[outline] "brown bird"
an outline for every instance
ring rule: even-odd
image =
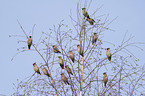
[[[95,42],[96,44],[96,42],[98,38],[97,33],[94,33],[94,35],[92,39],[92,46]]]
[[[93,25],[95,21],[93,19],[89,18],[87,18],[86,21],[87,21],[91,24],[89,25]]]
[[[54,45],[53,46],[53,51],[56,53],[61,53],[58,48]]]
[[[59,63],[62,69],[64,69],[64,63],[62,58],[61,57],[60,55],[59,57]]]
[[[82,8],[82,12],[85,17],[90,18],[88,12],[87,14],[86,8]]]
[[[28,46],[28,50],[30,50],[32,43],[32,39],[30,35],[27,42]]]
[[[106,72],[103,73],[104,77],[103,75],[104,86],[106,87],[106,85],[108,81],[108,76],[107,76]]]
[[[68,73],[73,75],[72,71],[71,70],[68,65],[65,65],[65,67]]]
[[[64,74],[65,73],[61,73],[61,78],[64,82],[64,83],[69,85],[69,84],[68,80]]]
[[[33,67],[34,71],[41,75],[41,74],[39,70],[39,67],[35,64],[37,63],[33,63]]]
[[[106,54],[109,61],[111,62],[111,55],[110,48],[107,48]]]
[[[73,63],[74,63],[75,59],[74,60],[74,55],[72,51],[70,51],[69,57],[70,57]]]
[[[50,76],[47,69],[44,67],[42,70],[44,74],[48,76],[49,78]]]
[[[80,45],[77,45],[77,50],[80,55],[84,57],[83,50],[82,46],[81,48]]]

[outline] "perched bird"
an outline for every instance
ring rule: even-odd
[[[61,78],[64,82],[64,83],[69,85],[69,84],[68,80],[64,74],[65,73],[61,73]]]
[[[107,48],[106,54],[109,61],[111,62],[111,55],[110,48]]]
[[[80,45],[77,45],[77,50],[80,55],[84,57],[83,50],[82,46],[81,48]]]
[[[68,73],[73,75],[72,71],[71,70],[68,65],[65,65],[65,67]]]
[[[47,69],[44,67],[42,70],[44,74],[48,76],[49,78],[50,76]]]
[[[108,81],[108,76],[107,76],[106,72],[103,73],[104,77],[103,75],[104,86],[106,87],[106,85]]]
[[[74,56],[74,55],[72,51],[71,50],[69,56],[73,62],[74,64],[74,59],[75,61]]]
[[[53,46],[53,51],[56,53],[61,53],[58,48],[54,45]]]
[[[82,8],[82,12],[85,17],[90,18],[88,12],[87,14],[86,8]]]
[[[59,57],[59,63],[62,69],[64,69],[64,63],[62,58],[61,57],[60,55]]]
[[[33,67],[34,71],[41,75],[41,74],[37,65],[35,64],[37,63],[33,63]]]
[[[89,25],[93,25],[95,21],[93,19],[89,18],[87,18],[86,21],[87,21],[91,24]]]
[[[28,50],[30,50],[32,43],[32,39],[30,35],[27,42],[28,46]]]
[[[94,33],[94,35],[92,39],[92,46],[95,42],[96,44],[96,42],[98,38],[97,33]]]

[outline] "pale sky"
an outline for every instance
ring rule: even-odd
[[[73,15],[76,19],[76,11],[78,0],[0,0],[0,34],[1,32],[0,39],[0,44],[2,44],[0,48],[0,78],[1,76],[0,83],[0,94],[6,95],[9,96],[14,92],[13,87],[13,83],[15,83],[16,85],[17,79],[22,80],[27,77],[32,75],[34,72],[32,64],[34,61],[40,63],[38,55],[33,52],[29,53],[31,52],[22,53],[16,56],[12,62],[11,59],[17,52],[17,47],[27,46],[27,43],[23,43],[19,44],[16,41],[24,39],[21,37],[14,37],[10,38],[9,35],[24,35],[18,24],[17,20],[19,20],[25,31],[28,33],[33,30],[32,29],[33,25],[36,24],[36,26],[34,32],[34,37],[36,41],[39,37],[39,35],[42,31],[47,32],[50,27],[51,29],[53,25],[57,25],[62,19],[64,19],[66,24],[71,24],[71,21],[69,16],[71,10]],[[144,39],[145,34],[144,29],[145,31],[145,1],[143,0],[92,0],[93,2],[88,10],[88,11],[91,15],[95,9],[103,5],[102,9],[98,12],[98,15],[105,14],[109,14],[109,18],[112,19],[118,16],[117,20],[115,21],[111,24],[111,28],[115,30],[115,32],[109,33],[105,33],[104,35],[104,39],[109,39],[109,41],[115,43],[117,46],[120,41],[121,44],[121,41],[126,31],[128,31],[128,35],[132,35],[135,36],[134,41],[143,42],[145,42],[145,37]],[[140,65],[144,64],[145,51],[138,51],[130,49],[136,56],[136,57],[140,58]],[[140,45],[141,48],[145,49],[145,45]]]

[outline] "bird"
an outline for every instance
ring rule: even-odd
[[[69,57],[70,57],[73,63],[74,63],[74,59],[75,61],[74,56],[74,55],[72,51],[70,51]]]
[[[81,48],[80,45],[77,45],[77,50],[80,55],[84,57],[83,50],[82,46]]]
[[[111,62],[111,55],[110,48],[107,48],[106,54],[109,61]]]
[[[98,38],[97,33],[94,33],[94,35],[92,39],[92,46],[95,42],[96,44],[96,42]]]
[[[28,46],[28,50],[30,50],[32,43],[32,39],[30,35],[27,42]]]
[[[50,77],[50,73],[49,75],[47,68],[46,70],[45,66],[42,70],[44,74],[48,76],[49,77]]]
[[[54,45],[53,46],[53,51],[56,53],[61,53],[58,48]]]
[[[72,72],[68,65],[65,65],[65,67],[68,73],[72,75],[74,74]]]
[[[106,85],[108,81],[108,76],[107,76],[106,72],[103,73],[104,77],[103,75],[104,86],[106,87]]]
[[[34,71],[41,75],[41,74],[39,70],[39,67],[35,64],[37,63],[33,63],[33,67]]]
[[[61,73],[61,78],[64,82],[66,84],[70,85],[68,81],[68,80],[64,74],[65,73]]]
[[[64,69],[64,63],[62,58],[61,57],[60,55],[59,57],[59,63],[62,69]]]
[[[93,20],[95,19],[87,18],[86,21],[87,21],[91,24],[89,25],[93,25],[95,21]]]
[[[86,8],[82,8],[82,12],[85,17],[90,18],[88,12],[87,14]]]

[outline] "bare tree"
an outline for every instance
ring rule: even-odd
[[[123,39],[119,45],[112,44],[111,42],[103,41],[103,33],[113,31],[109,26],[117,17],[110,21],[108,15],[95,15],[98,17],[93,17],[100,8],[97,8],[95,12],[86,16],[82,12],[82,7],[80,1],[77,6],[77,17],[76,21],[70,14],[70,18],[72,22],[73,27],[68,27],[70,26],[63,24],[63,20],[56,26],[50,29],[49,32],[43,32],[38,42],[36,43],[32,43],[33,50],[29,51],[34,51],[39,54],[41,60],[42,58],[42,63],[38,64],[39,66],[39,70],[41,70],[45,67],[48,71],[48,76],[46,74],[38,75],[35,73],[25,79],[17,82],[19,83],[14,85],[16,90],[13,95],[26,95],[30,96],[35,95],[44,95],[68,96],[72,95],[73,96],[108,96],[106,95],[113,96],[130,95],[130,96],[138,94],[142,94],[145,88],[144,89],[145,72],[144,67],[137,64],[138,60],[128,48],[133,47],[137,49],[142,50],[137,44],[144,44],[140,42],[130,42],[135,37],[127,37],[127,32],[123,38]],[[110,49],[111,53],[109,61],[106,55],[107,48],[103,48],[103,44],[108,43],[114,45],[114,49]],[[108,76],[108,81],[105,88],[103,81],[103,75],[104,71],[102,70],[107,70]],[[26,42],[29,37],[18,20],[18,23],[24,34],[26,38]],[[28,50],[27,46],[22,49],[19,49],[17,54]],[[74,61],[69,57],[70,51],[74,54]],[[63,62],[63,66],[68,65],[69,71],[62,67]],[[58,57],[60,56],[63,61],[61,64]],[[90,1],[88,6],[86,7],[86,11],[88,11],[87,9],[92,1]],[[93,42],[94,34],[97,36]],[[70,75],[70,69],[73,72]],[[63,77],[61,77],[61,73],[63,73]],[[58,51],[56,51],[56,47]]]

